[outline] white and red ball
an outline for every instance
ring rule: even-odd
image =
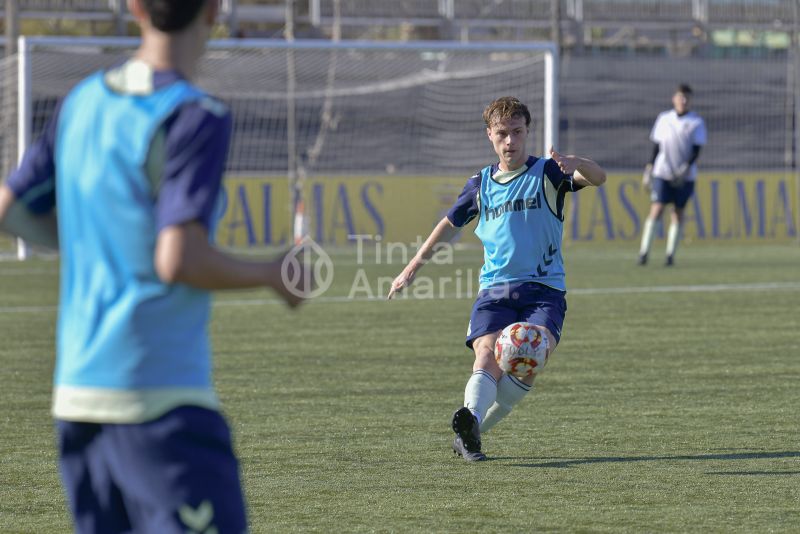
[[[496,341],[495,348],[495,357],[498,364],[504,372],[519,378],[523,378],[538,374],[543,370],[549,355],[548,339],[545,331],[530,323],[519,322],[510,325],[503,329]]]

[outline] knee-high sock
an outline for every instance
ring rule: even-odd
[[[673,256],[675,252],[680,239],[680,235],[681,225],[678,223],[672,222],[668,230],[666,256]]]
[[[653,237],[655,226],[656,221],[652,219],[647,218],[644,223],[643,227],[640,247],[639,254],[642,255],[648,254],[650,249]]]
[[[532,388],[520,380],[508,374],[504,374],[498,384],[497,389],[497,394],[495,403],[491,406],[481,424],[481,431],[484,432],[489,430],[510,413],[514,406],[519,403]]]
[[[497,382],[491,374],[484,370],[480,369],[472,373],[465,387],[464,404],[478,419],[479,424],[483,420],[490,406],[494,403],[497,396]]]

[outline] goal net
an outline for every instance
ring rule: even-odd
[[[17,66],[16,57],[0,57],[0,181],[16,167],[17,161],[17,146],[18,142],[17,135],[18,128],[17,113]],[[6,234],[0,232],[0,260],[17,258],[17,240]]]
[[[435,175],[464,176],[464,172],[475,172],[494,157],[480,114],[490,101],[502,95],[516,95],[529,106],[534,119],[528,147],[534,154],[546,149],[557,138],[557,92],[555,47],[550,43],[349,42],[317,41],[228,40],[210,42],[196,78],[199,85],[227,103],[234,114],[234,131],[226,172],[244,175],[288,177],[287,186],[301,191],[302,180],[310,176],[369,174],[378,176]],[[35,139],[54,111],[57,103],[77,82],[95,70],[113,66],[128,58],[139,42],[135,39],[79,38],[27,38],[20,49],[18,73],[22,76],[19,126],[25,139]],[[292,207],[287,206],[286,217],[292,217]]]

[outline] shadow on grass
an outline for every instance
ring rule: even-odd
[[[551,461],[535,461],[531,463],[516,463],[511,465],[515,467],[542,468],[567,468],[579,465],[601,463],[619,463],[661,461],[677,461],[740,460],[795,458],[800,458],[800,451],[762,452],[746,452],[664,456],[618,456],[564,459],[557,460],[548,458],[528,459],[532,460],[553,460]],[[752,475],[763,474],[800,474],[800,472],[778,471],[773,472],[761,471],[751,471],[747,472],[716,472],[707,474],[732,475],[748,474]],[[491,460],[528,460],[527,458],[511,457],[490,457]]]

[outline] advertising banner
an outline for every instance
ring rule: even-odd
[[[309,221],[309,233],[318,244],[329,246],[341,246],[356,243],[356,236],[410,243],[427,236],[433,227],[446,213],[461,191],[467,178],[433,177],[355,176],[351,177],[317,177],[308,181],[305,188],[305,211]],[[694,196],[686,208],[684,238],[698,241],[775,242],[790,242],[798,237],[798,194],[796,176],[789,173],[702,173],[698,179]],[[287,178],[240,176],[225,179],[226,199],[224,215],[218,228],[217,241],[224,246],[239,248],[291,245],[293,215],[290,211]],[[587,189],[568,195],[565,220],[565,239],[577,242],[636,242],[649,209],[649,193],[643,189],[639,174],[610,174],[604,187]],[[461,242],[479,244],[473,233],[475,220],[459,236]]]

